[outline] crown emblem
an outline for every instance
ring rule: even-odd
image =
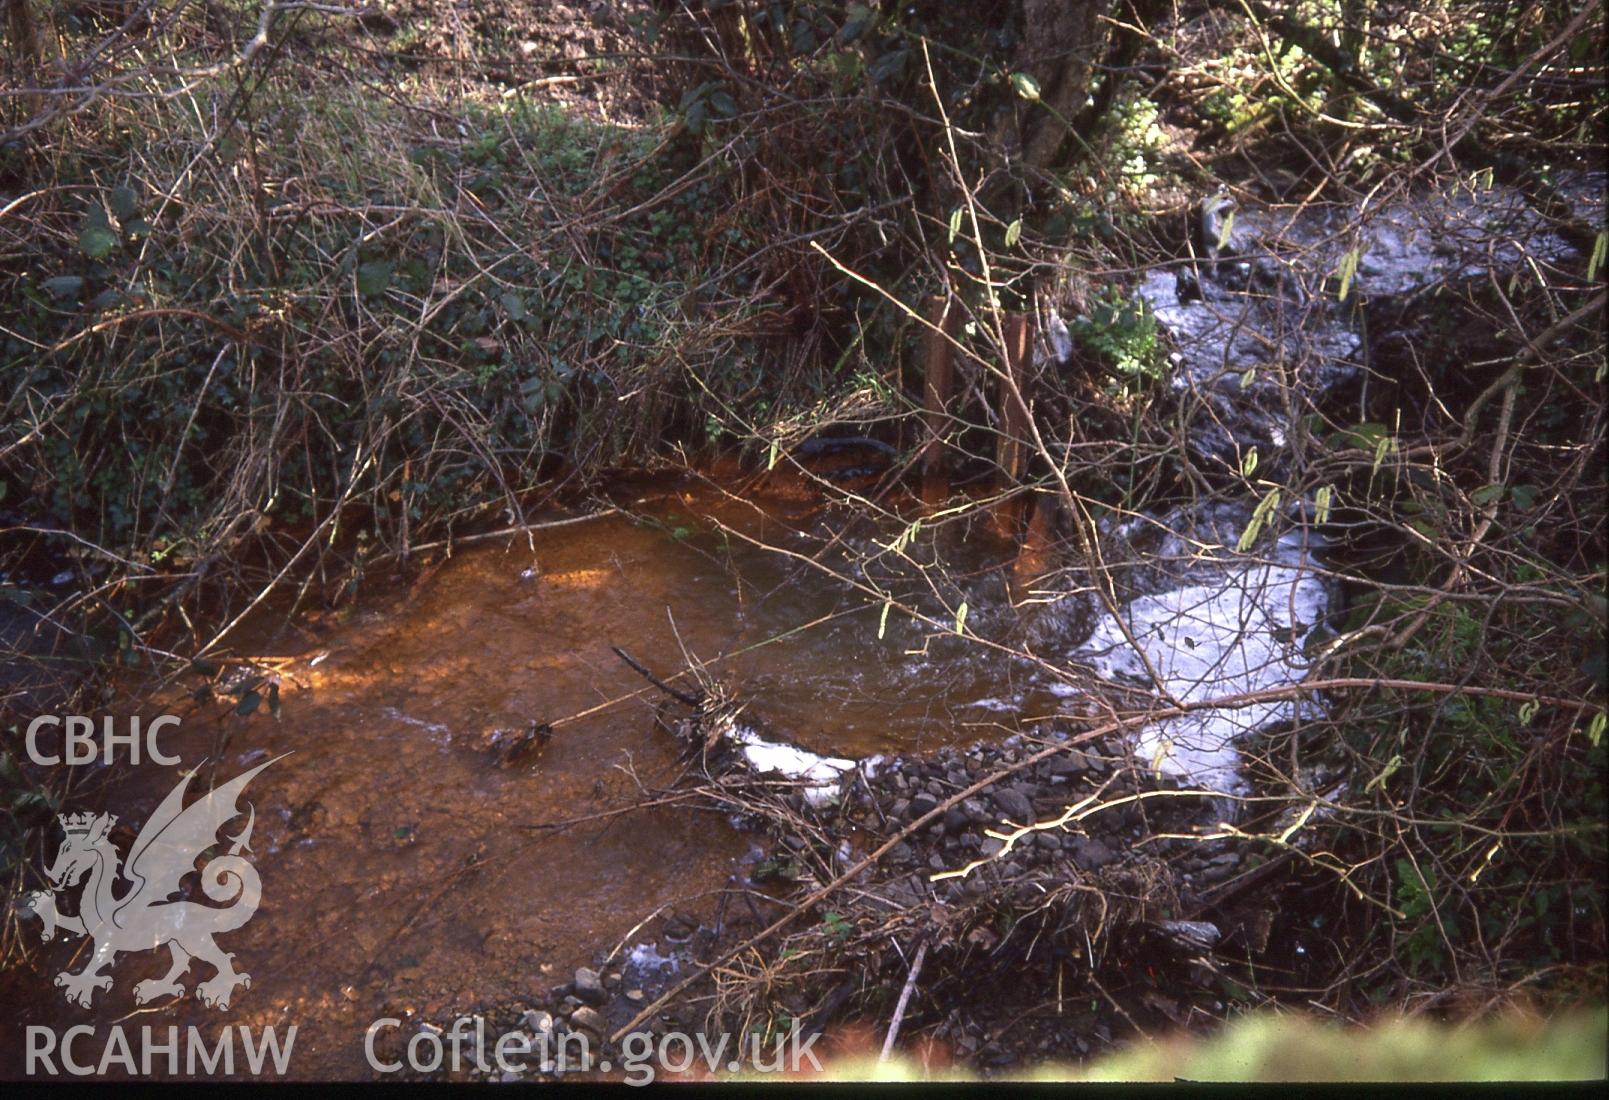
[[[65,833],[69,835],[88,835],[96,826],[98,822],[103,822],[102,831],[108,831],[116,822],[116,817],[112,815],[99,815],[87,812],[59,816],[59,820]]]

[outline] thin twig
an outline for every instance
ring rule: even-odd
[[[910,998],[926,957],[928,945],[924,938],[918,946],[907,977],[896,1005],[879,1058],[879,1062],[885,1062],[891,1055]]]

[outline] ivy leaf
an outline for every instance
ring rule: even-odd
[[[868,67],[868,72],[874,83],[880,84],[903,75],[910,53],[909,48],[893,50],[882,54]]]
[[[364,297],[373,297],[382,294],[388,286],[393,272],[393,266],[390,262],[376,260],[361,265],[357,270],[356,277],[357,289]]]
[[[847,45],[861,36],[872,22],[872,14],[869,7],[863,3],[849,3],[846,10],[846,21],[834,37],[839,45]]]
[[[1011,83],[1018,96],[1031,102],[1037,102],[1040,98],[1040,88],[1036,78],[1025,72],[1013,72],[1010,77]]]
[[[41,285],[53,298],[59,301],[71,299],[75,300],[79,298],[84,282],[83,276],[65,275],[51,278],[44,281]]]
[[[1022,228],[1022,219],[1018,218],[1009,224],[1005,232],[1004,241],[1007,248],[1014,247],[1020,239]]]
[[[126,222],[133,218],[139,211],[138,196],[134,189],[126,186],[121,186],[114,189],[109,196],[109,204],[113,213],[120,222]]]
[[[235,709],[236,714],[242,716],[248,716],[253,713],[261,702],[263,697],[258,691],[253,690],[245,694],[240,700]]]
[[[118,246],[118,238],[111,228],[105,212],[100,206],[94,205],[87,211],[78,236],[79,245],[84,254],[93,260],[102,260]]]

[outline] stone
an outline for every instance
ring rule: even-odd
[[[570,1020],[571,1026],[581,1028],[600,1036],[607,1032],[607,1022],[601,1013],[589,1006],[578,1007],[571,1015]]]
[[[540,1010],[531,1009],[526,1011],[522,1017],[522,1022],[525,1029],[535,1037],[552,1031],[554,1026],[554,1019],[551,1013]]]
[[[1026,824],[1034,820],[1032,801],[1019,790],[1011,788],[995,790],[992,794],[993,801],[1008,817],[1019,824]]]
[[[595,1006],[604,1004],[609,997],[597,971],[590,968],[583,967],[576,970],[573,983],[574,993],[582,1002]]]
[[[645,990],[637,989],[632,989],[625,992],[624,996],[629,1001],[636,1003],[642,1003],[646,998]]]
[[[1055,755],[1043,762],[1040,767],[1045,774],[1053,776],[1066,776],[1082,772],[1090,766],[1090,761],[1086,754],[1078,750],[1070,750],[1065,753]]]
[[[938,799],[929,793],[919,793],[910,800],[909,807],[912,820],[918,819],[930,812],[938,805]]]
[[[1107,844],[1097,839],[1078,836],[1071,841],[1071,855],[1075,862],[1082,868],[1093,870],[1110,863],[1116,859],[1116,855]]]
[[[971,824],[969,817],[956,806],[946,811],[943,818],[945,829],[953,835],[958,835],[966,830]]]

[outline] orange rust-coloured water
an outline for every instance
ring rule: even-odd
[[[640,810],[552,831],[532,827],[627,806],[676,780],[675,748],[651,721],[659,696],[610,652],[617,644],[666,677],[696,658],[732,685],[753,720],[809,749],[840,755],[919,751],[1005,733],[997,670],[969,665],[957,640],[899,615],[880,622],[881,602],[825,575],[805,560],[837,533],[818,507],[772,501],[765,510],[720,494],[654,490],[615,514],[535,531],[535,556],[521,538],[460,553],[382,614],[363,612],[311,642],[307,633],[260,639],[253,656],[285,658],[281,717],[235,715],[217,702],[198,707],[177,691],[139,707],[146,718],[170,711],[186,718],[161,744],[188,766],[206,761],[219,782],[286,752],[246,790],[256,814],[251,857],[263,881],[261,909],[224,944],[253,979],[225,1014],[201,1007],[193,996],[133,1013],[132,985],[166,970],[166,952],[122,956],[110,970],[115,984],[87,1011],[66,1004],[52,977],[83,960],[61,941],[39,946],[37,920],[21,926],[31,956],[0,977],[0,997],[12,1008],[0,1046],[0,1077],[18,1077],[22,1029],[28,1025],[195,1024],[210,1036],[223,1024],[298,1026],[291,1076],[369,1078],[362,1034],[377,1017],[442,1019],[504,1003],[545,1004],[547,989],[619,942],[650,938],[637,924],[674,908],[705,915],[752,843],[720,816],[677,806]],[[135,830],[178,779],[180,768],[122,768],[105,801]],[[498,767],[491,731],[526,729],[533,721],[553,726],[551,740],[516,767]],[[210,974],[197,963],[185,984]]]

